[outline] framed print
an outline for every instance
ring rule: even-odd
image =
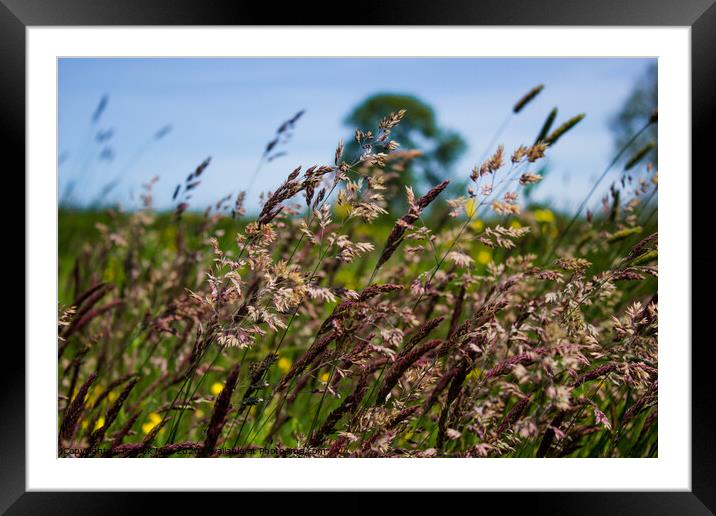
[[[25,353],[7,345],[11,367],[3,379],[2,508],[10,513],[132,511],[159,490],[167,507],[185,502],[179,491],[403,491],[522,492],[512,500],[538,512],[711,514],[716,506],[709,340],[694,339],[691,291],[693,241],[692,205],[692,167],[705,168],[706,129],[713,111],[715,8],[710,1],[615,3],[469,3],[362,6],[350,22],[292,7],[278,12],[228,3],[209,10],[194,2],[2,2],[3,111],[9,127],[9,148],[25,171]]]

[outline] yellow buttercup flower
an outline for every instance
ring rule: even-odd
[[[476,232],[480,232],[484,229],[484,225],[483,221],[479,219],[476,219],[470,223],[470,227]]]
[[[555,215],[551,210],[547,209],[536,209],[533,214],[536,221],[539,222],[547,223],[551,224],[555,222]]]
[[[319,378],[321,382],[322,382],[326,383],[329,379],[330,376],[328,372],[323,372],[325,373],[321,374]]]
[[[282,357],[278,360],[277,365],[280,371],[285,374],[286,373],[290,370],[291,366],[291,361],[284,357]]]
[[[148,415],[148,421],[142,425],[142,431],[146,434],[150,433],[162,420],[162,418],[157,412],[153,412]]]
[[[104,390],[104,388],[100,386],[98,386],[91,390],[87,397],[87,402],[88,406],[94,406],[97,400]]]
[[[483,265],[486,265],[492,261],[492,253],[490,250],[484,249],[477,252],[477,262]]]
[[[223,389],[223,384],[218,382],[216,382],[211,385],[210,390],[213,395],[218,395]]]

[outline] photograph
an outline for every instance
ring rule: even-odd
[[[311,494],[346,493],[353,500],[339,512],[424,512],[425,498],[454,493],[513,512],[595,515],[716,514],[711,344],[697,332],[710,306],[693,298],[711,275],[696,249],[709,241],[708,218],[695,212],[711,205],[703,171],[711,167],[716,0],[595,2],[456,0],[438,8],[431,2],[363,4],[350,17],[311,5],[272,6],[219,1],[209,9],[194,0],[62,0],[0,0],[0,100],[7,137],[6,191],[26,204],[7,213],[24,215],[24,246],[6,237],[11,262],[24,261],[24,346],[7,339],[0,407],[0,514],[129,514],[160,500],[166,511],[187,511],[196,499],[203,508],[221,498],[247,497],[262,507],[298,507]],[[379,504],[359,500],[374,493],[407,493]]]
[[[658,118],[659,58],[644,57],[56,57],[57,141],[56,458],[390,458],[659,459]]]

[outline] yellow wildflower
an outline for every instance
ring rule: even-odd
[[[105,423],[105,418],[102,416],[100,416],[96,422],[94,428],[94,430],[97,430],[103,427]]]
[[[519,221],[515,219],[510,222],[510,227],[513,228],[518,229],[522,227],[522,225]]]
[[[142,431],[146,434],[150,433],[154,427],[155,428],[162,420],[162,418],[157,412],[151,412],[148,417],[148,421],[142,425]]]
[[[97,386],[91,390],[87,397],[87,405],[90,406],[94,406],[99,397],[103,392],[104,388],[100,386]]]
[[[322,382],[326,383],[329,379],[330,376],[328,372],[323,372],[325,373],[321,374],[319,378],[321,382]]]
[[[534,217],[537,222],[547,223],[551,224],[555,222],[555,218],[554,214],[551,210],[547,209],[536,209],[534,212]]]
[[[223,389],[223,384],[219,382],[216,382],[211,385],[210,390],[213,395],[218,395]]]
[[[477,262],[483,265],[486,265],[492,261],[492,253],[490,250],[486,249],[481,249],[477,254]]]
[[[479,219],[476,219],[470,223],[470,227],[477,232],[481,232],[484,228],[484,225],[483,221]]]
[[[288,358],[282,357],[278,360],[277,365],[280,371],[285,374],[290,370],[291,366],[291,362]]]
[[[196,409],[194,413],[195,417],[198,419],[200,419],[204,417],[204,413],[203,410],[199,409]]]

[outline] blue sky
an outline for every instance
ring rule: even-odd
[[[549,152],[550,173],[534,196],[563,210],[576,206],[615,153],[608,121],[621,106],[651,59],[452,59],[392,58],[350,59],[298,58],[264,59],[61,59],[59,63],[59,173],[60,193],[74,181],[73,199],[78,203],[90,204],[109,181],[122,178],[107,200],[120,202],[127,208],[137,207],[140,184],[155,175],[160,178],[153,191],[156,207],[170,208],[173,188],[207,156],[213,159],[193,197],[192,206],[201,209],[224,195],[240,191],[254,171],[265,146],[279,125],[300,109],[306,110],[285,150],[288,154],[264,166],[250,193],[249,208],[256,208],[258,192],[275,188],[295,166],[330,163],[339,138],[350,138],[353,131],[342,123],[347,112],[366,97],[377,92],[409,93],[432,105],[441,126],[459,131],[468,143],[468,150],[454,168],[454,175],[466,178],[518,98],[538,83],[546,87],[536,99],[511,120],[500,141],[508,152],[521,143],[531,143],[551,108],[558,106],[557,124],[578,113],[587,113],[585,120]],[[98,159],[101,147],[93,138],[98,130],[114,129],[110,142],[115,155],[112,161]],[[97,125],[91,126],[92,115],[103,95],[110,97]],[[163,138],[152,142],[153,134],[169,123],[173,129]]]

